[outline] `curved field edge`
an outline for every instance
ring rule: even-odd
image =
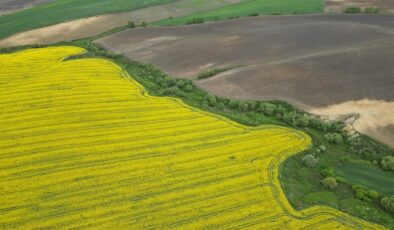
[[[331,215],[335,217],[335,220],[360,227],[377,228],[381,227],[349,216],[333,209],[322,207],[316,207],[298,212],[293,210],[288,202],[281,189],[278,177],[279,169],[279,164],[287,157],[293,153],[287,151],[275,156],[274,160],[269,163],[269,167],[267,173],[271,187],[271,191],[275,194],[275,198],[286,215],[296,219],[305,220],[325,215]],[[275,127],[276,129],[280,129],[295,134],[299,138],[305,140],[298,146],[293,146],[298,151],[310,145],[311,141],[309,136],[302,132],[284,127],[273,126],[249,127],[242,125],[223,117],[197,109],[193,107],[188,107],[205,115],[213,116],[217,119],[218,118],[233,126],[241,127],[245,130],[256,130]],[[112,65],[122,72],[122,76],[128,78],[139,87],[140,93],[143,92],[142,96],[149,98],[157,98],[146,94],[144,88],[133,80],[127,72],[123,71],[121,67],[107,60],[105,62]],[[183,102],[175,98],[169,98],[169,99],[178,103],[184,107],[185,105]],[[85,52],[81,48],[80,53]]]
[[[324,133],[320,131],[292,125],[276,119],[264,116],[258,114],[241,112],[237,110],[222,110],[224,108],[207,106],[201,103],[201,100],[208,94],[197,87],[193,86],[194,88],[192,92],[187,92],[186,95],[172,95],[169,97],[175,97],[180,99],[185,103],[194,107],[200,108],[204,111],[208,111],[228,118],[242,124],[249,126],[257,126],[263,124],[272,124],[290,127],[298,130],[302,130],[313,137],[314,146],[318,146],[323,143],[326,143],[322,137]],[[155,67],[150,67],[153,65],[142,64],[137,62],[131,61],[124,56],[106,51],[90,42],[92,40],[81,40],[79,41],[60,43],[56,45],[70,45],[83,47],[89,51],[88,53],[71,57],[68,59],[76,59],[90,57],[97,57],[111,60],[124,68],[129,73],[134,76],[132,77],[143,85],[149,94],[163,96],[163,94],[159,91],[162,87],[157,88],[157,85],[153,84],[148,75],[159,77],[167,76]],[[327,145],[328,149],[334,148],[330,152],[335,152],[340,149],[339,153],[343,152],[346,144],[344,144],[338,147],[335,145]],[[0,50],[7,53],[28,48],[32,46],[26,46],[24,47],[17,47],[6,49]],[[288,104],[283,102],[272,102],[289,108],[293,111],[298,111],[295,108]],[[362,135],[363,140],[368,141],[376,142],[366,136]],[[360,216],[357,210],[356,212],[350,212],[356,216]],[[304,153],[294,155],[298,157]],[[47,47],[45,46],[33,46],[34,47]],[[385,146],[380,144],[383,148]]]

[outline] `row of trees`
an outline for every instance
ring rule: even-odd
[[[349,7],[344,10],[344,13],[369,13],[376,14],[380,12],[380,9],[379,8],[369,7],[364,8],[364,11],[362,8],[358,7]]]
[[[342,135],[345,126],[342,122],[334,121],[324,121],[316,116],[307,114],[292,107],[288,105],[268,102],[263,102],[251,101],[247,100],[243,101],[224,99],[219,98],[213,95],[207,95],[205,99],[206,99],[208,106],[214,107],[219,104],[233,110],[237,110],[241,112],[250,112],[259,113],[265,116],[274,117],[289,124],[289,125],[303,127],[310,127],[315,128],[321,130],[325,132],[331,132],[338,133],[338,135]],[[335,135],[336,140],[339,138]]]
[[[128,28],[133,28],[137,27],[137,24],[135,22],[131,21],[129,21],[127,25]],[[142,27],[146,27],[147,25],[148,24],[144,21],[142,21],[140,25]]]

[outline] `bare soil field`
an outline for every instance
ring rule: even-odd
[[[343,12],[346,8],[351,7],[359,7],[363,8],[368,7],[372,7],[379,8],[381,13],[394,13],[394,1],[390,0],[325,0],[325,11],[328,12],[334,12],[338,13]]]
[[[4,47],[33,44],[49,44],[51,43],[88,37],[104,32],[116,27],[126,25],[128,21],[132,21],[139,23],[143,21],[147,22],[151,22],[173,17],[178,17],[203,11],[207,11],[223,7],[230,4],[241,2],[242,0],[182,0],[164,5],[160,5],[129,12],[103,15],[79,19],[54,25],[20,33],[5,39],[0,40],[0,47]]]
[[[39,4],[54,1],[52,0],[0,0],[0,16],[6,14],[11,13],[16,11],[25,9],[33,6]]]
[[[394,101],[394,38],[394,15],[348,15],[328,14],[323,15],[285,16],[277,17],[273,16],[242,19],[197,25],[165,28],[161,27],[140,29],[125,31],[97,41],[100,45],[113,51],[125,54],[132,59],[155,64],[171,75],[182,78],[195,79],[198,74],[208,69],[223,67],[230,67],[232,69],[207,79],[196,82],[199,86],[217,95],[238,99],[285,100],[312,112],[322,111],[335,105],[347,106],[346,113],[370,114],[378,107],[381,112],[367,118],[368,121],[375,119],[368,127],[368,132],[357,125],[359,131],[374,133],[374,137],[394,146],[393,129],[388,128],[394,124],[392,119],[384,122],[380,114],[389,114],[392,108],[383,103]],[[369,100],[375,102],[365,106],[358,101]],[[362,117],[357,123],[363,123]]]

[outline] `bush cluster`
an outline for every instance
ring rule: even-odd
[[[373,190],[370,190],[366,188],[359,185],[353,185],[352,188],[355,193],[356,198],[366,202],[372,202],[378,199],[379,197],[379,193]]]
[[[364,13],[369,13],[376,14],[380,12],[380,9],[378,8],[371,7],[367,7],[364,9]]]
[[[211,77],[218,74],[219,73],[226,71],[226,69],[222,68],[218,68],[209,70],[203,72],[196,77],[199,79],[203,79]]]
[[[357,7],[349,7],[344,10],[344,13],[369,13],[376,14],[380,12],[380,9],[378,8],[372,7],[368,7],[364,8],[364,10],[361,9],[363,8]]]
[[[359,136],[354,137],[348,137],[348,143],[350,146],[350,153],[356,154],[365,159],[371,161],[376,166],[379,161],[381,167],[386,170],[393,170],[394,164],[393,166],[394,151],[386,146]]]
[[[343,142],[343,138],[341,134],[337,133],[328,133],[324,135],[324,138],[330,143],[337,144],[341,144]]]

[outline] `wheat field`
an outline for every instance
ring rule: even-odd
[[[173,98],[161,98],[148,96],[141,86],[119,67],[107,60],[97,58],[64,60],[67,56],[85,53],[83,48],[64,46],[25,50],[0,56],[0,229],[222,229],[347,229],[352,228],[378,229],[382,227],[352,217],[330,208],[316,207],[299,212],[292,209],[282,190],[278,178],[279,164],[288,156],[311,146],[311,140],[306,134],[288,128],[268,125],[255,128],[243,126],[222,117],[192,108]]]

